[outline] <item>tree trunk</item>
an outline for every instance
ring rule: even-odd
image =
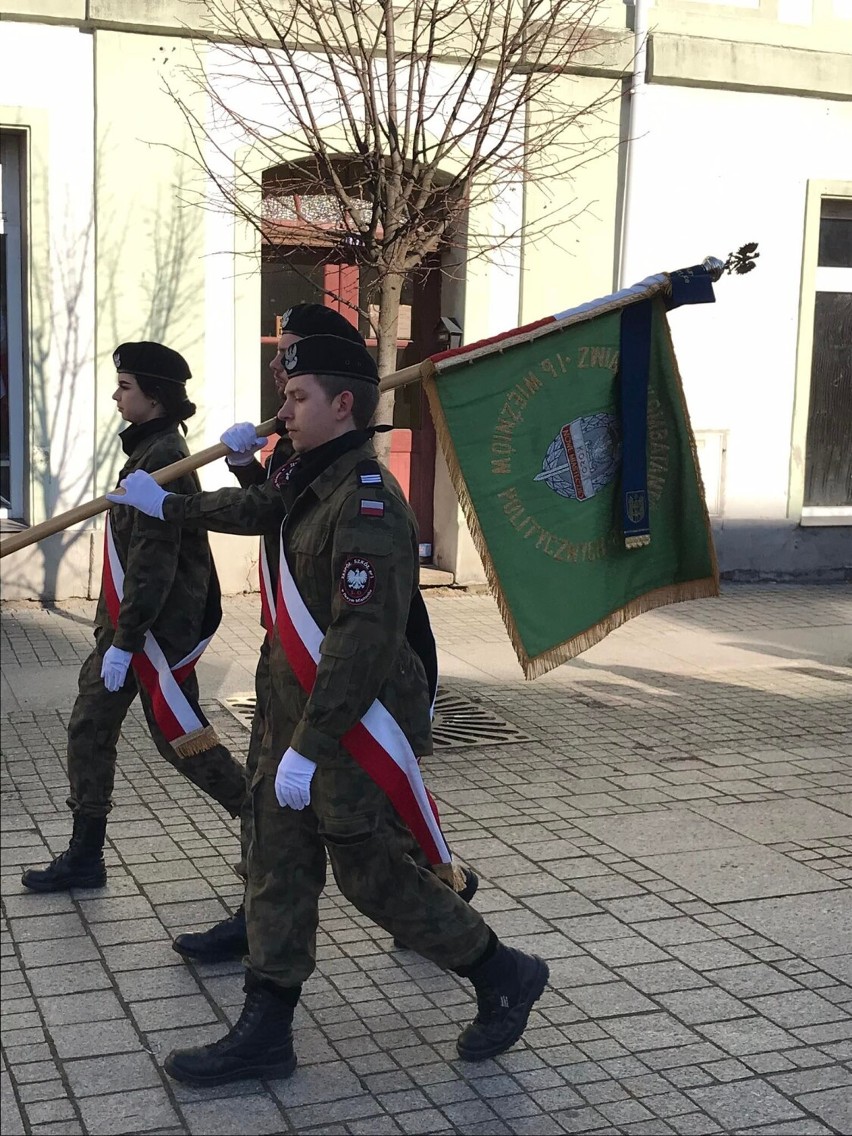
[[[402,286],[402,277],[390,271],[382,278],[379,296],[379,312],[377,333],[377,361],[380,378],[396,371],[398,327]],[[381,395],[375,418],[376,423],[392,423],[395,392],[389,391]],[[391,432],[375,435],[375,446],[378,457],[385,464],[389,463],[391,447]]]

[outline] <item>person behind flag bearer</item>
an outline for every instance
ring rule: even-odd
[[[414,516],[396,480],[375,458],[369,425],[378,401],[378,371],[365,347],[333,337],[313,336],[290,346],[283,355],[287,379],[281,417],[295,454],[274,479],[287,514],[281,530],[277,616],[270,652],[271,717],[267,715],[251,790],[252,811],[246,899],[248,950],[244,1008],[232,1030],[216,1043],[169,1053],[164,1068],[174,1079],[201,1087],[247,1078],[291,1075],[296,1065],[292,1034],[293,1013],[304,983],[315,968],[319,897],[325,884],[327,855],[339,889],[359,911],[434,963],[471,980],[477,997],[477,1015],[457,1039],[459,1056],[477,1062],[504,1052],[519,1039],[550,974],[544,960],[504,945],[476,911],[445,883],[454,868],[417,760],[431,752],[430,690],[423,664],[405,636],[412,599],[419,586],[418,536]],[[210,493],[181,496],[164,492],[144,473],[133,474],[123,482],[126,496],[110,496],[174,523],[237,523],[262,531],[269,518],[270,499],[252,487],[228,505]]]
[[[255,677],[255,705],[245,769],[247,787],[251,787],[263,733],[264,713],[269,697],[269,647],[272,635],[277,583],[280,518],[261,539],[260,556],[261,621],[267,632],[260,650]],[[321,304],[303,303],[290,308],[282,317],[276,353],[269,366],[277,393],[282,401],[288,376],[283,361],[288,348],[306,336],[322,334],[331,335],[365,346],[363,337],[343,315]],[[273,450],[264,467],[255,456],[268,440],[258,437],[253,423],[241,422],[228,428],[219,439],[231,450],[225,460],[243,488],[273,483],[280,468],[293,457],[294,453],[283,422]],[[248,951],[244,902],[231,915],[204,931],[180,933],[173,942],[173,949],[188,961],[206,964],[242,958]],[[433,701],[437,685],[437,653],[426,607],[419,590],[413,597],[406,635],[425,666]],[[241,815],[241,861],[236,867],[237,874],[244,879],[251,835],[251,803],[247,792]],[[463,868],[464,882],[459,893],[469,902],[478,888],[478,877],[470,868]],[[395,941],[395,947],[404,948],[403,942]]]
[[[107,876],[103,851],[115,780],[117,744],[122,724],[138,692],[154,745],[165,759],[222,806],[232,818],[239,815],[245,791],[244,769],[218,740],[199,707],[195,664],[221,619],[219,583],[206,534],[117,506],[107,516],[103,574],[94,627],[95,648],[80,668],[77,696],[68,725],[67,766],[70,790],[67,802],[74,818],[70,846],[44,868],[27,868],[21,878],[25,887],[40,892],[104,887]],[[122,343],[113,354],[118,384],[112,397],[127,426],[119,435],[126,459],[118,477],[121,481],[133,471],[156,471],[186,456],[185,423],[197,410],[185,393],[191,370],[180,353],[156,342]],[[196,474],[187,474],[170,485],[175,491],[192,493],[200,487]]]
[[[282,465],[293,457],[293,450],[282,422],[273,450],[263,465],[256,456],[269,440],[258,436],[253,423],[239,421],[224,431],[220,439],[229,449],[225,462],[242,487],[258,486],[273,478]],[[261,538],[261,589],[267,589],[273,600],[262,604],[262,623],[268,630],[260,650],[255,676],[255,706],[245,767],[246,787],[251,785],[263,732],[263,713],[268,699],[270,620],[277,583],[279,523]],[[269,365],[276,392],[282,401],[286,377],[283,360],[286,349],[308,335],[329,334],[363,344],[361,334],[343,315],[322,304],[302,303],[291,308],[282,315],[276,353]],[[183,933],[175,937],[173,947],[182,957],[197,963],[212,963],[241,958],[248,950],[243,903],[232,914],[205,931]],[[246,792],[241,813],[241,860],[235,869],[244,880],[251,829],[250,797]]]

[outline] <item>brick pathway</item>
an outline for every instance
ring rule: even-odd
[[[3,1133],[625,1133],[849,1133],[852,1129],[852,594],[849,588],[730,587],[721,601],[701,601],[642,616],[576,661],[532,684],[523,683],[492,601],[486,597],[434,591],[427,596],[442,650],[443,683],[531,734],[532,743],[445,751],[424,763],[456,850],[477,867],[483,881],[475,903],[502,937],[548,957],[553,980],[516,1049],[478,1067],[454,1059],[454,1036],[473,1011],[468,984],[391,945],[387,935],[354,912],[330,885],[322,902],[318,966],[297,1012],[298,1071],[292,1079],[195,1091],[168,1080],[159,1067],[170,1047],[218,1037],[243,1005],[239,964],[190,968],[169,948],[172,934],[215,921],[238,900],[235,826],[156,755],[137,712],[126,722],[108,841],[109,884],[105,891],[34,897],[19,886],[20,866],[41,863],[66,845],[69,830],[63,752],[77,666],[89,649],[92,603],[3,607],[2,1121]],[[206,708],[237,754],[248,734],[218,700],[249,688],[259,639],[256,597],[235,597],[200,673]]]

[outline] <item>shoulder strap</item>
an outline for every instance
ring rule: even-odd
[[[356,467],[356,472],[360,485],[383,485],[383,478],[381,468],[377,460],[371,458],[360,461]]]

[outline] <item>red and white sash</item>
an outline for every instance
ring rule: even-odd
[[[150,631],[146,632],[142,650],[133,654],[132,665],[137,678],[149,694],[155,719],[161,731],[179,757],[190,757],[206,751],[218,743],[217,735],[195,701],[188,698],[179,686],[195,667],[198,660],[215,633],[215,629],[177,663],[170,667],[161,648]],[[107,608],[113,627],[117,626],[119,611],[124,593],[124,572],[116,548],[110,520],[108,514],[105,529],[103,585]]]
[[[275,587],[272,581],[272,575],[266,548],[265,538],[261,537],[259,555],[259,586],[261,601],[261,611],[263,624],[266,630],[267,636],[271,639],[274,633],[276,621],[275,619],[276,597]]]
[[[425,787],[417,759],[402,729],[385,707],[376,699],[360,721],[342,736],[341,743],[364,770],[385,792],[438,874],[449,877],[447,882],[453,882],[452,857],[441,829],[435,804]],[[304,603],[288,565],[282,541],[280,550],[276,626],[286,656],[301,686],[309,695],[314,686],[323,634]]]
[[[273,637],[275,629],[276,587],[273,580],[267,552],[266,537],[261,536],[259,543],[259,587],[261,599],[261,607],[262,621],[269,639]],[[273,474],[273,450],[266,463],[265,469],[266,479],[269,480]]]

